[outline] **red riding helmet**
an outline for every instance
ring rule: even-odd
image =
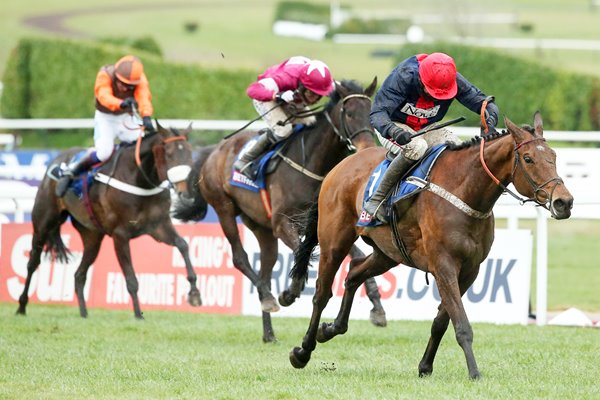
[[[321,96],[325,96],[329,94],[333,88],[333,81],[329,67],[324,62],[317,60],[312,60],[303,67],[302,72],[299,78],[304,87]]]
[[[128,55],[121,58],[115,65],[115,73],[118,79],[123,82],[129,85],[138,85],[144,72],[142,63],[136,56]]]
[[[453,98],[457,94],[456,71],[456,67],[453,59],[449,56],[443,53],[432,53],[420,61],[419,66],[419,72],[420,78],[428,93],[433,97],[440,100],[445,100]]]

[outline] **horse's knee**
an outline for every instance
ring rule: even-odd
[[[464,348],[464,345],[471,345],[473,341],[473,331],[470,325],[466,324],[468,325],[464,325],[458,326],[456,327],[455,332],[456,339],[460,346]]]

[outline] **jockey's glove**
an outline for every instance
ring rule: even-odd
[[[147,132],[153,132],[154,130],[154,128],[151,117],[149,116],[144,116],[142,119],[143,127],[144,125],[144,130]]]
[[[390,135],[394,142],[398,144],[399,145],[403,145],[407,144],[411,141],[412,137],[411,138],[411,133],[400,128],[395,126],[392,130],[391,129]]]
[[[287,90],[287,91],[280,92],[275,95],[275,101],[279,103],[284,103],[282,102],[289,103],[293,103],[295,99],[295,92],[291,90]]]
[[[486,119],[486,124],[488,128],[488,132],[486,133],[485,134],[484,127],[481,127],[481,136],[486,135],[497,133],[497,131],[495,127],[496,123],[495,119],[491,117],[488,117],[487,121]]]
[[[129,98],[126,98],[121,102],[120,107],[123,110],[130,110],[134,108],[134,107],[137,108],[137,104],[136,100],[132,97],[127,97]]]

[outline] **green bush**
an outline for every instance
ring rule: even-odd
[[[146,36],[137,38],[121,37],[107,37],[98,39],[100,42],[110,44],[115,46],[128,47],[137,50],[156,55],[160,57],[164,56],[163,55],[162,50],[159,45],[153,37],[149,36]]]
[[[330,30],[329,35],[344,33],[347,34],[404,34],[410,25],[410,20],[406,19],[376,19],[378,20],[370,19],[371,20],[356,18],[347,20],[334,30]]]
[[[4,87],[0,101],[0,115],[6,118],[92,118],[95,110],[94,85],[98,70],[102,65],[114,63],[125,54],[134,53],[142,59],[152,92],[155,119],[255,119],[257,114],[245,92],[247,85],[256,79],[256,71],[229,71],[166,63],[156,55],[127,47],[117,47],[106,43],[39,39],[22,39],[12,53],[3,77]],[[23,147],[69,147],[68,136],[73,138],[71,145],[92,145],[90,130],[53,131],[51,136],[47,130],[23,132]],[[217,141],[217,136],[213,133],[204,135],[197,141],[202,144]]]
[[[597,112],[600,102],[597,79],[579,74],[560,72],[533,62],[510,56],[500,52],[445,43],[426,44],[414,44],[403,46],[399,52],[397,62],[418,53],[445,52],[455,59],[458,71],[486,94],[495,96],[502,116],[506,116],[517,124],[532,123],[532,116],[536,110],[541,111],[546,129],[557,130],[584,130],[599,129]],[[456,101],[449,111],[449,117],[463,115],[468,118],[464,125],[478,125],[478,116],[470,112]]]

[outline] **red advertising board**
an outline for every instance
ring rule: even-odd
[[[233,265],[231,259],[231,249],[218,224],[177,225],[178,232],[189,242],[190,257],[198,278],[197,284],[204,304],[200,307],[192,307],[187,302],[187,294],[190,288],[183,259],[176,248],[155,241],[148,235],[130,241],[132,261],[139,284],[138,296],[143,310],[159,309],[197,312],[241,314],[243,286],[242,281],[243,276]],[[81,259],[83,247],[78,232],[69,224],[63,224],[61,232],[62,240],[72,253],[69,263],[54,261],[47,255],[43,255],[41,263],[33,277],[30,289],[30,303],[77,304],[74,289],[74,274]],[[85,292],[88,307],[132,309],[130,297],[110,237],[105,237],[99,254],[89,271]],[[0,301],[16,303],[24,287],[32,235],[32,225],[26,224],[1,224],[0,271]]]

